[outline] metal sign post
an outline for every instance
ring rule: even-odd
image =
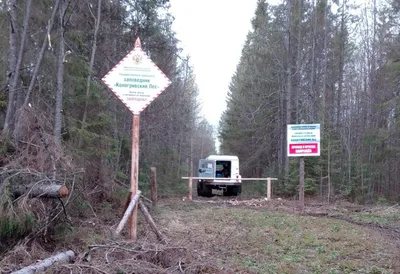
[[[304,212],[304,185],[305,169],[304,171],[305,166],[304,161],[304,157],[300,157],[299,160],[299,198],[301,214],[305,213]]]
[[[130,52],[112,69],[101,79],[108,87],[128,108],[133,113],[132,132],[132,147],[131,170],[131,188],[130,190],[132,199],[138,191],[139,159],[139,140],[140,118],[140,112],[144,110],[153,100],[172,83],[157,66],[152,61],[141,48],[141,43],[139,38],[137,38],[134,49]],[[131,216],[130,238],[135,241],[137,237],[137,204]]]

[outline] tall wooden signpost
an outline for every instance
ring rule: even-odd
[[[299,157],[299,198],[301,210],[303,214],[304,206],[304,174],[305,176],[304,167],[304,156],[320,156],[320,124],[291,124],[287,126],[287,153],[288,157]]]
[[[131,173],[131,194],[133,199],[138,190],[139,156],[139,138],[140,112],[144,110],[155,98],[172,83],[165,75],[152,61],[141,48],[141,43],[139,38],[137,38],[134,49],[130,52],[112,69],[101,79],[108,87],[128,108],[133,113],[132,134],[132,150]],[[137,205],[131,216],[130,233],[130,238],[136,241],[137,233]]]

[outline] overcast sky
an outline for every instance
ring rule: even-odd
[[[217,126],[221,115],[226,107],[226,96],[231,79],[236,69],[247,34],[251,29],[251,19],[253,18],[256,7],[257,0],[170,0],[171,6],[170,12],[175,18],[173,29],[177,35],[185,54],[190,56],[190,62],[193,66],[196,77],[196,81],[200,91],[200,99],[202,103],[202,108],[203,116],[208,119],[211,124]]]

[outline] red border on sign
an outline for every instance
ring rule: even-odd
[[[102,80],[106,85],[120,100],[120,101],[124,103],[130,111],[134,114],[139,114],[157,97],[172,83],[171,81],[160,69],[150,58],[141,48],[136,46],[132,51],[131,51],[121,60],[102,78]],[[127,58],[136,51],[137,51],[140,50],[143,54],[150,62],[160,73],[166,80],[167,78],[167,84],[158,92],[156,94],[148,103],[144,105],[144,107],[140,110],[135,110],[137,111],[132,110],[129,106],[114,90],[106,81],[107,76],[116,68]]]

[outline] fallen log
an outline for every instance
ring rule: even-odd
[[[121,231],[125,225],[127,221],[132,214],[134,208],[137,202],[140,197],[141,192],[142,191],[138,190],[134,197],[131,200],[128,207],[126,209],[122,219],[121,220],[115,232],[116,235],[118,235]]]
[[[45,198],[63,198],[68,196],[69,192],[68,188],[64,185],[51,184],[49,185],[38,185],[31,187],[25,187],[21,186],[16,188],[13,190],[13,194],[14,198],[17,198],[21,196],[26,194],[30,198],[38,198],[36,197]]]
[[[147,222],[148,222],[155,233],[158,239],[165,244],[166,244],[166,241],[163,235],[158,229],[152,217],[149,213],[146,207],[143,203],[143,202],[139,200],[139,208],[143,214]]]
[[[52,265],[57,262],[69,262],[73,260],[75,256],[74,252],[70,250],[65,252],[64,252],[43,260],[42,261],[32,265],[28,266],[17,271],[10,273],[13,274],[26,274],[37,273],[45,271],[46,269]]]

